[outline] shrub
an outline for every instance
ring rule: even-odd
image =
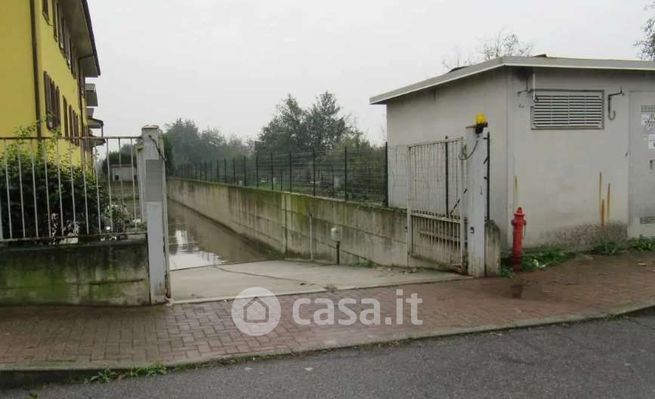
[[[59,242],[53,238],[79,234],[86,235],[102,234],[108,218],[108,197],[104,186],[100,184],[93,172],[92,161],[87,160],[84,166],[81,161],[72,161],[70,154],[60,157],[54,156],[56,140],[11,140],[0,155],[0,217],[4,239],[10,237],[10,225],[12,238],[25,238],[46,237],[50,243]],[[78,146],[69,143],[69,151],[79,150]]]

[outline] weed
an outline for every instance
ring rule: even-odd
[[[607,256],[611,256],[619,254],[622,250],[621,246],[615,241],[607,240],[603,240],[594,248],[593,252],[598,254]]]
[[[140,368],[133,368],[129,370],[119,372],[108,369],[103,370],[92,376],[84,380],[85,385],[86,384],[100,383],[98,384],[108,383],[112,381],[126,378],[145,377],[149,377],[161,375],[165,375],[168,370],[163,364],[154,364],[149,366]]]
[[[634,239],[629,242],[630,248],[640,251],[644,252],[649,251],[655,251],[655,238],[650,238],[641,236],[637,239]]]
[[[160,375],[164,375],[168,372],[165,366],[161,364],[155,364],[150,366],[142,368],[137,368],[129,370],[126,374],[127,377],[150,377]]]
[[[511,278],[514,273],[514,272],[511,267],[510,267],[506,265],[501,265],[500,272],[500,276],[506,278]]]
[[[86,384],[99,383],[106,383],[110,382],[118,377],[118,373],[109,369],[106,369],[99,372],[95,375],[88,378],[85,381]]]
[[[369,260],[361,260],[357,262],[351,264],[351,266],[357,267],[370,268],[375,266],[375,264]]]
[[[541,269],[561,263],[571,258],[573,254],[557,247],[547,247],[535,252],[530,252],[524,255],[522,261],[522,269],[526,271]]]

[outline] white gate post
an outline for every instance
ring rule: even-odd
[[[486,197],[485,166],[486,150],[485,146],[487,142],[484,138],[488,128],[484,128],[481,132],[477,133],[475,128],[467,129],[466,147],[468,182],[467,204],[468,208],[466,213],[467,217],[467,229],[466,233],[467,243],[468,274],[477,277],[481,277],[485,275],[485,225]]]
[[[168,290],[167,278],[169,273],[168,254],[167,214],[165,182],[165,166],[163,142],[159,127],[155,125],[149,125],[142,128],[143,149],[140,153],[141,158],[138,163],[140,167],[139,174],[140,181],[142,209],[146,212],[142,215],[147,225],[147,234],[150,292],[150,304],[165,303]]]

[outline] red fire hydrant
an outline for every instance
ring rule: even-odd
[[[524,228],[527,223],[525,219],[525,215],[521,207],[519,207],[514,214],[514,218],[511,223],[513,227],[513,236],[512,259],[512,263],[513,269],[516,273],[521,270],[522,253],[522,242],[524,235]]]

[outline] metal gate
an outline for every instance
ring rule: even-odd
[[[407,222],[408,256],[423,259],[440,264],[461,273],[466,273],[466,213],[464,197],[466,190],[467,173],[466,160],[461,156],[464,145],[464,138],[456,138],[421,144],[407,146],[407,178],[408,182],[407,205]]]

